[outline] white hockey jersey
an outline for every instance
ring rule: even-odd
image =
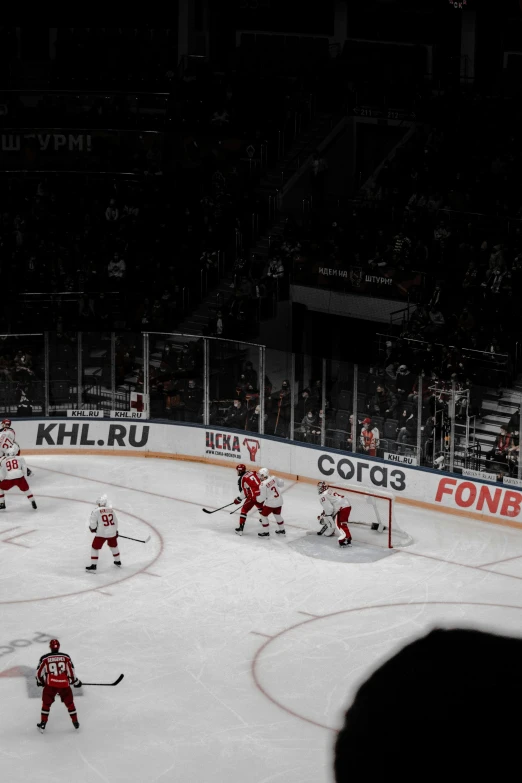
[[[274,476],[270,476],[260,483],[259,494],[257,499],[259,503],[264,503],[265,506],[271,508],[283,507],[283,494],[279,491],[284,485],[284,480]]]
[[[334,517],[343,508],[350,508],[352,503],[345,497],[333,494],[328,489],[319,496],[319,497],[325,516]]]
[[[15,442],[15,431],[11,428],[6,428],[0,431],[0,450],[4,452],[11,448]]]
[[[5,479],[10,480],[27,477],[27,466],[24,458],[20,456],[12,457],[3,456],[0,461],[0,481]]]
[[[111,538],[117,535],[118,529],[118,519],[114,510],[110,507],[98,507],[93,510],[90,517],[89,526],[90,531],[100,537],[105,538]]]

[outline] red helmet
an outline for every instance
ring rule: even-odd
[[[57,639],[53,639],[49,641],[49,646],[52,651],[58,651],[60,647],[60,643]]]
[[[244,475],[247,471],[245,464],[241,463],[236,466],[236,470],[239,476],[240,476]]]
[[[10,428],[12,423],[10,419],[4,419],[3,421],[2,419],[2,424],[3,428]]]

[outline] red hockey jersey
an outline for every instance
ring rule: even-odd
[[[256,499],[259,494],[260,480],[255,472],[251,471],[247,471],[240,479],[240,490],[243,492],[246,499],[256,500]]]
[[[76,680],[72,661],[68,654],[57,652],[51,652],[41,656],[36,675],[37,679],[49,686],[59,688],[65,688],[71,685]]]

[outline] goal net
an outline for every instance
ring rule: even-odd
[[[389,548],[406,546],[412,543],[413,539],[399,527],[395,520],[395,503],[393,494],[367,488],[335,485],[329,484],[329,492],[340,497],[347,497],[352,507],[348,524],[354,540]]]

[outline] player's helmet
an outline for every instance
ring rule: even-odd
[[[247,471],[245,464],[241,464],[243,463],[236,465],[236,470],[239,476],[240,476],[244,475]]]
[[[259,477],[263,480],[267,479],[269,475],[269,473],[268,469],[264,468],[261,468],[258,472]]]
[[[102,495],[97,499],[96,504],[100,507],[106,507],[108,504],[108,500],[107,495]]]
[[[326,482],[322,481],[319,481],[317,485],[318,494],[322,494],[323,492],[327,491],[329,487],[328,486]]]
[[[13,457],[17,456],[18,452],[18,450],[14,448],[11,447],[5,451],[5,456],[9,457]]]
[[[49,641],[49,646],[52,651],[58,651],[60,647],[60,643],[58,639],[53,639]]]
[[[10,419],[6,419],[2,420],[2,427],[3,429],[8,428],[10,428],[12,423]]]

